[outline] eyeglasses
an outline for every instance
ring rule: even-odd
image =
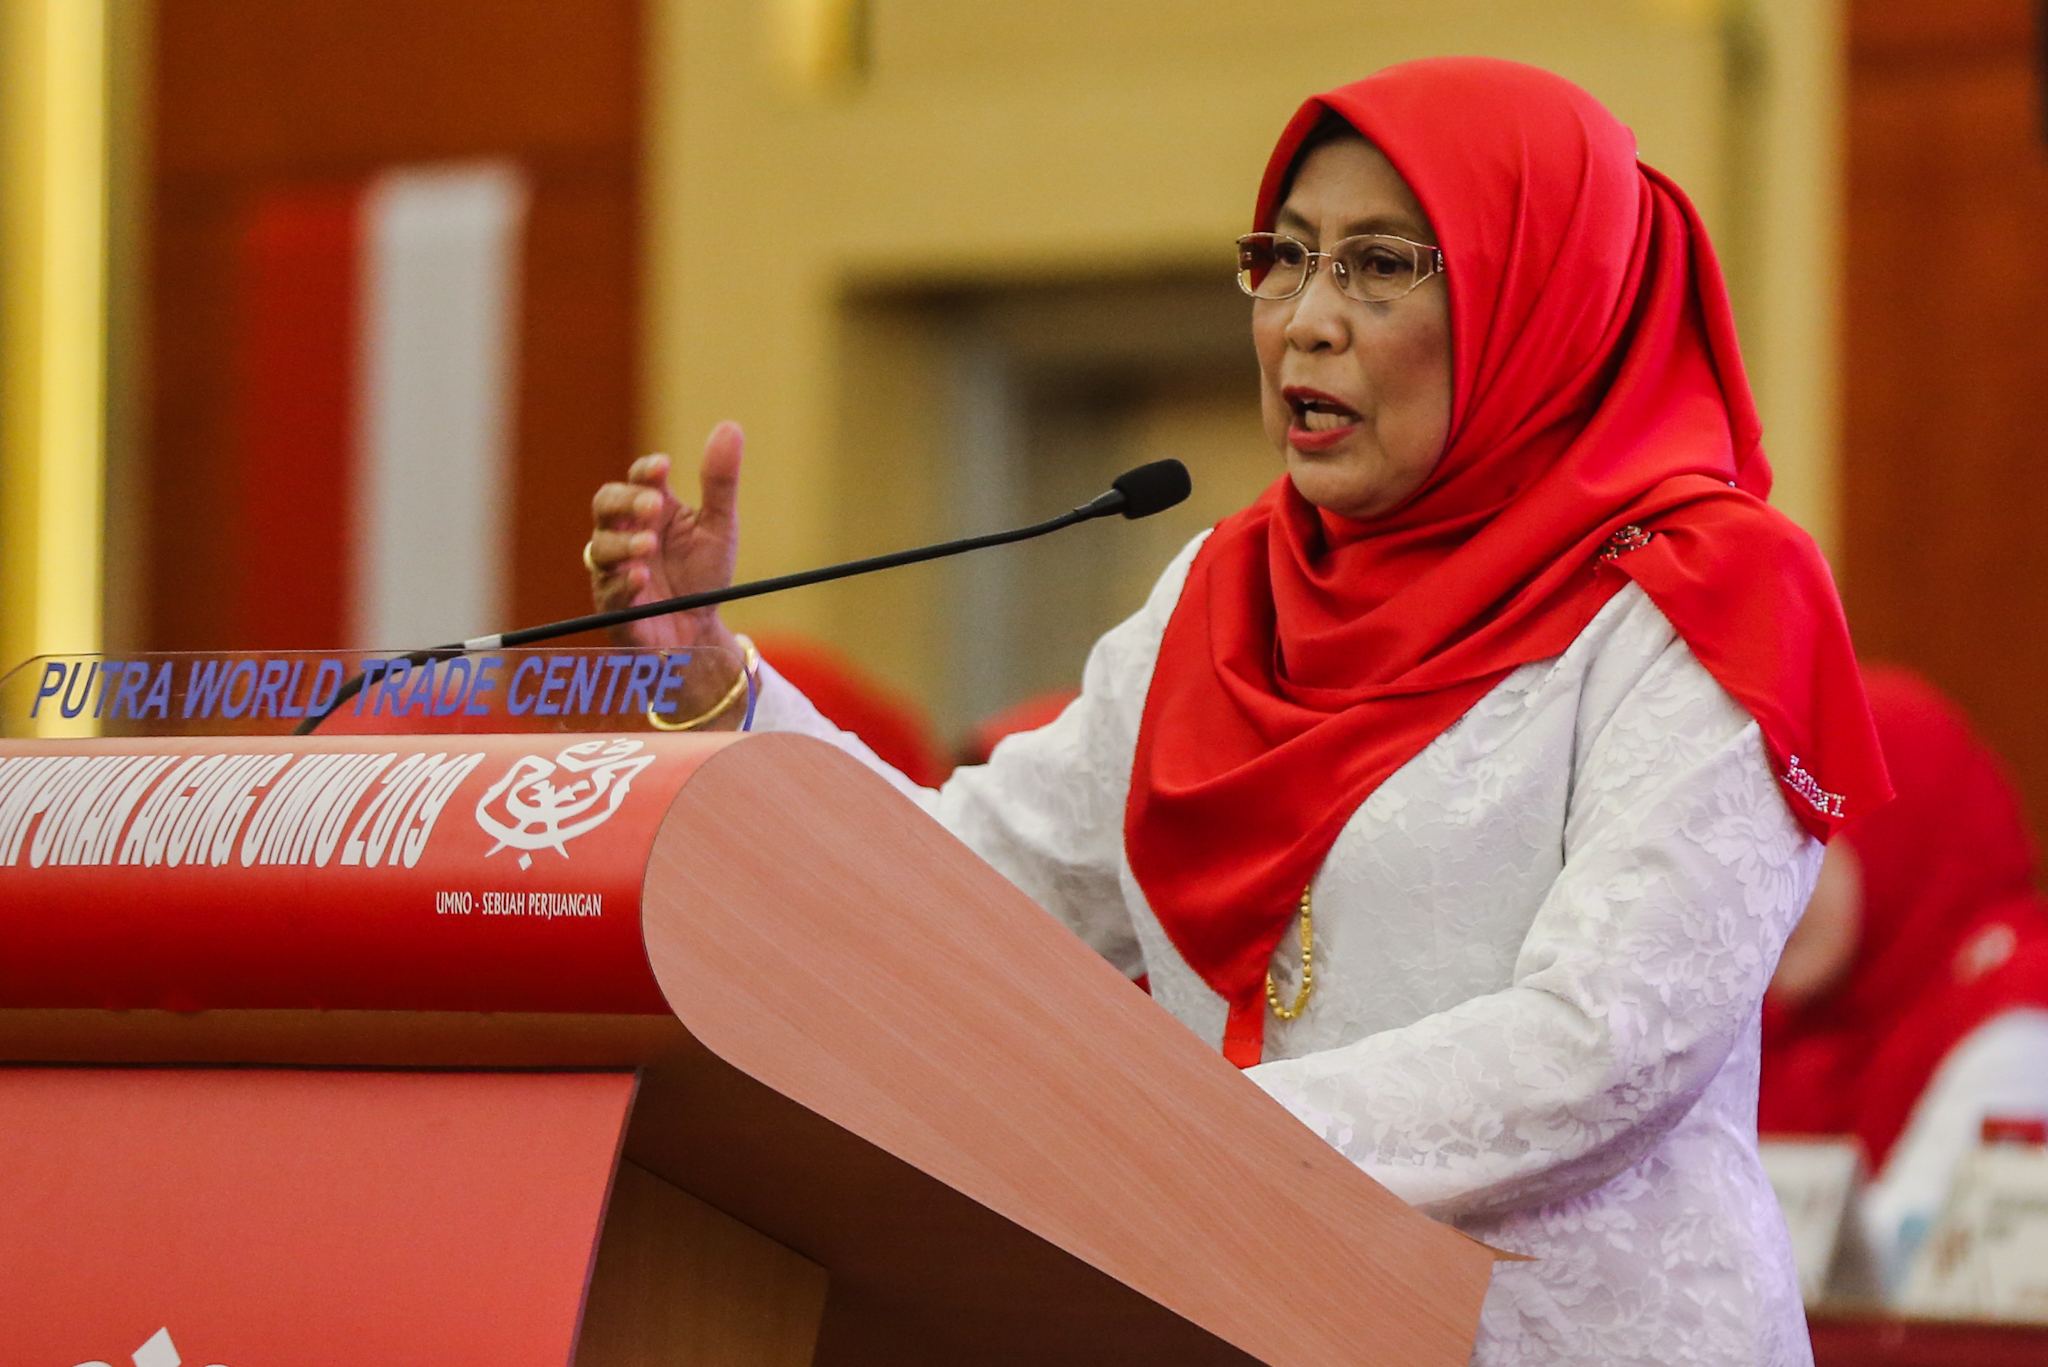
[[[1322,263],[1329,262],[1336,285],[1345,296],[1363,302],[1389,302],[1404,297],[1432,276],[1445,273],[1445,260],[1439,248],[1392,235],[1360,235],[1341,240],[1328,252],[1315,252],[1293,237],[1272,233],[1253,233],[1237,239],[1239,267],[1236,280],[1246,294],[1261,300],[1287,300],[1303,292]]]

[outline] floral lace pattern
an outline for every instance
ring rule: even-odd
[[[1316,879],[1316,996],[1298,1021],[1267,1020],[1266,1061],[1248,1074],[1301,1121],[1402,1198],[1490,1244],[1537,1260],[1497,1265],[1474,1361],[1487,1364],[1804,1364],[1811,1360],[1784,1226],[1754,1150],[1761,993],[1817,873],[1820,850],[1791,817],[1754,721],[1713,681],[1640,588],[1619,593],[1564,655],[1518,669],[1354,812]],[[887,773],[953,831],[1128,974],[1148,972],[1154,997],[1208,1042],[1221,1043],[1226,1006],[1185,964],[1151,913],[1121,851],[1123,809],[1141,711],[1161,636],[1199,538],[1170,565],[1145,607],[1095,646],[1080,697],[1051,727],[1004,741],[986,767],[961,771],[937,793],[913,788],[771,674],[755,724],[828,738]],[[1299,970],[1291,935],[1274,957],[1274,985],[1290,999]]]

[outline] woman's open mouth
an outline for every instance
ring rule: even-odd
[[[1328,394],[1300,387],[1289,387],[1283,392],[1292,414],[1288,435],[1289,444],[1299,452],[1321,452],[1343,441],[1361,422],[1360,415]]]

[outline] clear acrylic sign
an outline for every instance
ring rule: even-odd
[[[13,739],[42,737],[436,733],[607,732],[676,729],[693,717],[685,698],[703,695],[706,676],[728,687],[741,665],[733,653],[709,647],[669,652],[596,648],[391,653],[314,651],[46,655],[32,658],[0,678],[0,734]],[[742,720],[750,723],[754,700],[749,678]]]

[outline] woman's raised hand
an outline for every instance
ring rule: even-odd
[[[709,435],[699,473],[700,503],[694,508],[680,502],[668,488],[669,457],[648,455],[633,463],[624,481],[604,484],[592,500],[593,530],[586,554],[596,609],[606,611],[724,587],[732,582],[738,541],[736,502],[744,438],[738,424],[724,421]],[[610,629],[615,644],[666,649],[712,646],[729,648],[737,665],[738,644],[713,607],[647,619]]]

